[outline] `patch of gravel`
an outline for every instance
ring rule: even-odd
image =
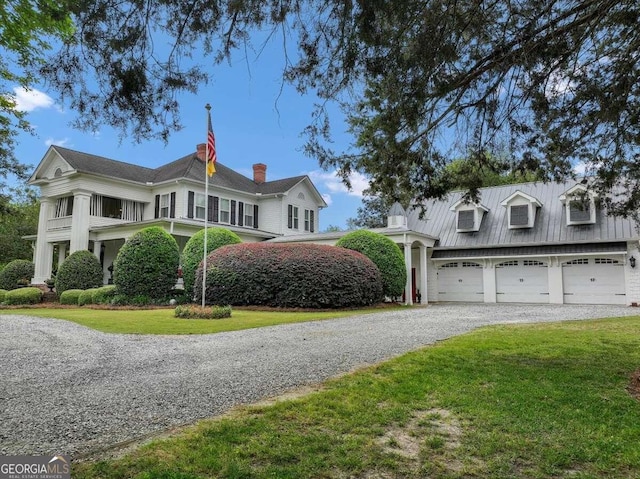
[[[76,457],[116,444],[223,413],[236,405],[250,403],[280,394],[293,388],[317,383],[360,366],[372,364],[488,324],[521,323],[634,315],[640,313],[638,309],[616,306],[443,304],[339,319],[286,325],[210,335],[184,336],[123,335],[101,333],[67,321],[0,314],[0,454],[67,454]]]

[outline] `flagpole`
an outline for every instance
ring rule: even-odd
[[[201,305],[204,309],[205,305],[206,280],[207,274],[207,243],[208,239],[207,234],[208,208],[208,179],[209,177],[207,169],[209,158],[209,143],[208,139],[210,111],[211,107],[208,102],[205,107],[207,111],[207,140],[205,150],[205,159],[204,163],[205,175],[205,200],[204,235],[203,258],[203,266],[202,289]]]

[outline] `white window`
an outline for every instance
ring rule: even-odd
[[[599,197],[594,191],[590,190],[585,185],[578,183],[564,193],[559,197],[560,201],[565,205],[566,213],[567,226],[577,225],[596,224],[596,201]]]
[[[510,226],[528,226],[529,222],[529,205],[511,205],[510,208]]]
[[[206,200],[206,196],[201,193],[195,193],[194,204],[194,217],[198,219],[204,220],[205,218]]]
[[[590,205],[588,201],[572,200],[569,204],[569,214],[570,222],[574,222],[579,223],[589,222],[591,218]]]
[[[457,230],[470,230],[474,229],[475,211],[473,210],[460,210],[458,213]]]
[[[219,204],[219,223],[230,223],[230,200],[221,198]]]
[[[305,208],[304,213],[304,231],[309,232],[310,230],[310,210],[306,210]]]
[[[253,227],[254,225],[254,219],[253,215],[254,211],[254,207],[253,204],[245,203],[244,204],[244,226],[249,227]]]
[[[170,194],[164,194],[160,196],[160,217],[163,218],[167,218],[169,217],[170,205]]]
[[[299,227],[299,208],[296,206],[294,206],[292,210],[293,225],[292,226],[293,229],[298,229]]]

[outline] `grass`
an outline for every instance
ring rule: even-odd
[[[271,405],[244,407],[225,417],[201,422],[168,439],[155,441],[118,460],[72,465],[74,478],[330,478],[337,477],[378,478],[406,477],[453,478],[640,478],[640,403],[625,391],[631,373],[640,366],[640,317],[537,325],[514,325],[485,328],[326,383],[319,392]]]
[[[68,309],[56,308],[35,308],[33,309],[20,309],[0,310],[0,314],[10,314],[35,316],[67,320],[107,333],[142,334],[161,334],[165,335],[186,334],[207,334],[285,324],[336,318],[382,311],[381,309],[340,310],[311,312],[307,311],[293,312],[286,312],[274,310],[262,311],[233,309],[232,318],[209,320],[175,318],[173,309],[151,309],[127,310],[72,308]]]

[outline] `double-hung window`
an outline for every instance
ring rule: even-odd
[[[160,217],[163,218],[167,218],[169,217],[170,207],[170,194],[162,194],[164,195],[160,195]]]
[[[225,223],[229,224],[230,222],[231,209],[230,204],[230,200],[226,199],[220,198],[219,203],[219,223]]]
[[[204,220],[205,218],[206,200],[206,196],[201,193],[195,193],[194,204],[194,217],[198,219]]]

